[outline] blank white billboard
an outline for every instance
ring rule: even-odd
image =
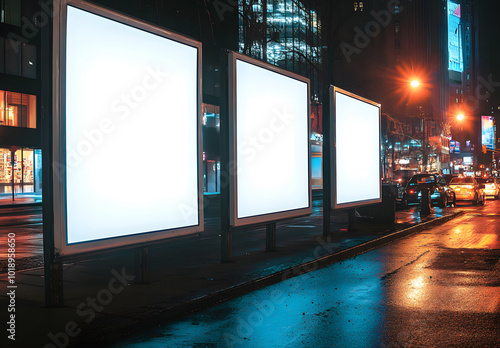
[[[240,225],[302,215],[311,213],[310,165],[309,160],[309,80],[302,77],[232,52],[230,59],[232,76],[232,99],[233,103],[232,118],[232,142],[234,149],[232,158],[235,162],[236,174],[233,178],[232,195],[232,225]]]
[[[334,208],[352,207],[381,202],[381,182],[380,105],[335,87],[331,89],[333,100],[333,109],[335,133],[335,155],[334,172],[335,181],[332,187],[334,194]]]
[[[201,44],[78,1],[62,4],[63,32],[61,43],[61,81],[60,152],[65,173],[60,178],[65,184],[61,203],[65,209],[62,214],[61,235],[55,245],[68,253],[94,250],[164,238],[180,231],[197,231],[204,228],[200,203],[202,198],[200,180],[200,70]]]

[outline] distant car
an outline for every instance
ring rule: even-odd
[[[471,177],[458,177],[452,179],[448,185],[454,190],[456,197],[457,201],[471,201],[473,205],[484,204],[485,202],[485,190],[484,192],[485,184],[479,184],[475,178]]]
[[[421,199],[421,192],[423,188],[429,188],[431,195],[431,203],[440,205],[439,207],[443,208],[449,205],[454,205],[456,202],[455,192],[449,187],[443,177],[438,174],[414,174],[406,186],[406,196],[405,198],[407,203],[419,203]]]
[[[482,178],[483,177],[475,179],[477,180],[479,184],[483,184],[485,185],[485,189],[484,189],[486,197],[487,196],[491,196],[495,199],[499,199],[500,197],[500,183],[497,178],[494,177]]]

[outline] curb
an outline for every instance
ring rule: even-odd
[[[464,214],[463,210],[449,215],[433,219],[361,244],[320,258],[306,263],[282,270],[267,276],[238,284],[195,299],[185,303],[168,308],[148,319],[135,320],[118,328],[108,329],[104,328],[96,335],[87,335],[86,339],[73,342],[75,347],[86,347],[91,343],[95,346],[112,343],[117,344],[116,338],[139,333],[145,329],[164,324],[196,311],[211,307],[222,302],[238,297],[256,290],[330,265],[367,252],[424,230],[435,227]]]

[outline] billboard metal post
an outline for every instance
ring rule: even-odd
[[[232,231],[230,225],[230,176],[233,175],[230,168],[229,159],[229,104],[228,53],[224,48],[220,55],[220,79],[221,83],[220,100],[220,152],[221,174],[221,185],[220,189],[221,229],[221,263],[227,263],[232,261]]]
[[[54,22],[46,25],[41,28],[41,60],[40,79],[42,86],[39,110],[41,117],[42,149],[42,174],[43,198],[42,202],[43,216],[43,241],[44,265],[45,307],[63,307],[64,303],[63,280],[63,266],[62,259],[55,253],[54,230],[54,203],[53,188],[55,172],[53,153],[53,105],[57,105],[54,101],[56,97],[53,89],[53,72],[58,71],[53,67],[58,63],[53,59],[52,50],[53,44],[58,44],[58,41],[53,41],[53,29],[55,34],[59,31],[60,19],[60,6],[54,6]],[[58,83],[59,74],[54,80],[57,85]]]
[[[271,223],[266,225],[266,251],[269,252],[273,252],[277,250],[276,240],[276,233],[277,229],[276,228],[276,223]]]
[[[357,230],[356,225],[356,208],[352,208],[348,210],[348,231],[351,232],[355,231]]]
[[[324,99],[322,123],[323,135],[323,208],[323,237],[327,237],[331,232],[331,208],[332,204],[331,183],[332,182],[331,177],[332,172],[331,167],[332,162],[331,157],[335,152],[331,150],[331,143],[330,139],[331,129],[330,114],[331,110],[330,91],[329,85],[325,90],[324,95],[329,96]]]
[[[149,284],[149,251],[147,246],[134,249],[135,257],[135,277],[136,275],[135,282],[137,284]]]

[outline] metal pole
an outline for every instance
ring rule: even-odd
[[[135,254],[135,284],[149,284],[149,258],[148,247],[141,247],[134,250]]]
[[[323,91],[322,129],[323,133],[323,156],[322,160],[323,166],[323,237],[327,237],[331,232],[331,226],[332,188],[334,178],[332,164],[336,162],[334,158],[335,152],[332,148],[334,145],[334,133],[331,121],[332,116],[330,111],[331,107],[330,90],[330,86],[333,81],[333,51],[331,45],[327,45],[324,52],[326,57],[326,66],[327,74],[323,81],[322,87]]]
[[[356,209],[354,208],[348,210],[348,230],[349,232],[356,231]]]
[[[15,199],[15,156],[15,150],[11,150],[11,165],[12,171],[11,169],[12,178],[11,183],[12,197],[12,201],[16,200]]]
[[[226,50],[222,49],[220,55],[220,131],[220,152],[221,174],[220,200],[221,218],[221,263],[227,263],[232,261],[232,235],[229,212],[230,206],[230,175],[232,175],[229,160],[229,104],[228,56]]]
[[[271,223],[266,225],[266,251],[269,252],[273,252],[277,250],[276,241],[276,223]]]
[[[52,102],[53,84],[52,53],[53,43],[52,34],[53,24],[51,22],[41,28],[40,67],[39,72],[41,86],[40,99],[40,104],[37,109],[39,112],[38,120],[41,120],[42,148],[42,174],[43,198],[42,202],[43,216],[43,239],[44,263],[45,303],[47,307],[63,307],[63,266],[62,259],[55,253],[54,236],[54,215],[53,182],[54,178],[53,159],[53,122],[52,115],[53,107]],[[56,15],[59,11],[59,7],[53,9]],[[48,6],[52,5],[53,1],[49,1]],[[53,18],[59,18],[58,15]]]

